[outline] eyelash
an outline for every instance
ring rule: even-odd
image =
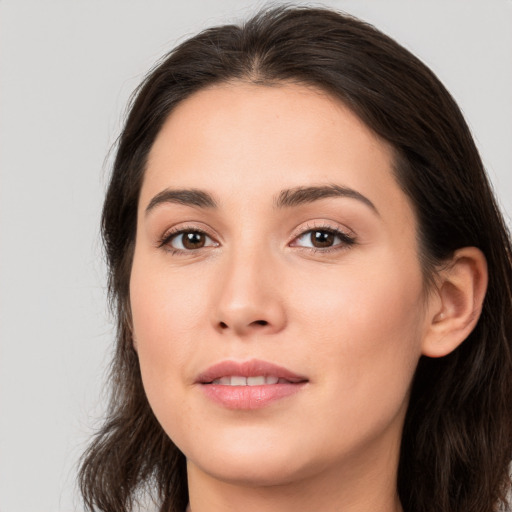
[[[330,233],[341,240],[337,245],[323,248],[313,247],[293,246],[299,249],[308,251],[314,253],[321,253],[323,254],[337,251],[346,250],[352,246],[357,242],[355,235],[347,233],[338,228],[325,224],[319,225],[308,225],[293,235],[293,242],[309,234],[316,232]]]
[[[341,230],[328,225],[323,225],[319,226],[308,226],[294,234],[292,243],[309,233],[318,232],[323,232],[333,235],[342,241],[334,246],[322,248],[291,245],[294,247],[314,253],[328,253],[336,251],[345,250],[349,248],[357,242],[356,237]],[[203,235],[209,238],[216,244],[219,244],[206,231],[190,226],[166,232],[158,242],[158,248],[163,248],[172,255],[182,255],[194,252],[203,248],[186,250],[173,248],[170,244],[174,238],[186,233],[195,233]]]
[[[186,233],[196,233],[201,234],[213,240],[215,239],[211,236],[205,231],[196,227],[190,226],[188,227],[184,227],[165,232],[163,236],[158,243],[158,248],[163,248],[172,255],[182,255],[188,252],[192,253],[194,250],[188,250],[177,249],[169,245],[174,238]]]

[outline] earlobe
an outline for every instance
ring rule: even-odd
[[[457,348],[469,335],[476,325],[480,315],[487,287],[488,277],[486,259],[482,252],[475,247],[465,247],[456,251],[448,264],[439,271],[437,282],[437,289],[433,292],[429,302],[428,325],[422,346],[422,354],[429,357],[443,357]]]

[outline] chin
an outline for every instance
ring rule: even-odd
[[[206,474],[213,479],[233,485],[247,487],[265,487],[280,486],[301,480],[306,477],[308,472],[303,468],[296,467],[290,464],[290,458],[285,461],[278,461],[267,458],[264,460],[239,457],[238,460],[231,460],[224,458],[222,464],[210,464],[199,461],[193,464],[202,472]]]
[[[309,464],[303,464],[299,447],[282,442],[283,436],[279,445],[248,437],[244,441],[233,439],[223,439],[224,442],[217,440],[208,447],[201,443],[197,443],[191,451],[183,450],[187,458],[189,469],[191,464],[212,478],[236,485],[255,487],[262,487],[282,485],[307,477]]]

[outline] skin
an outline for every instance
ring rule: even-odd
[[[187,457],[191,511],[359,511],[392,512],[401,510],[396,491],[396,474],[400,440],[411,380],[420,355],[431,350],[436,357],[452,350],[473,325],[469,320],[450,327],[447,318],[471,316],[464,291],[478,276],[476,289],[485,291],[484,264],[471,251],[459,254],[453,275],[461,277],[457,283],[439,287],[439,293],[426,293],[418,256],[415,219],[410,202],[392,176],[393,151],[340,102],[317,90],[293,84],[268,86],[234,83],[204,89],[181,103],[168,118],[151,149],[140,197],[135,251],[130,286],[134,338],[147,397],[162,427]],[[246,361],[254,358],[272,362],[308,378],[308,383],[297,393],[256,410],[229,410],[208,399],[195,381],[200,372],[223,360]],[[282,190],[335,184],[356,191],[373,204],[354,197],[328,197],[278,209],[274,203]],[[156,196],[169,189],[198,189],[210,194],[218,206],[211,208],[165,201],[148,208]],[[330,248],[312,248],[311,230],[338,230],[355,239],[351,245],[335,237]],[[186,249],[181,235],[165,238],[172,229],[200,230],[203,247]]]

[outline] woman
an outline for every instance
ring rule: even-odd
[[[109,418],[84,457],[80,476],[83,495],[90,510],[131,511],[144,488],[153,494],[158,511],[248,510],[439,511],[493,511],[503,505],[510,483],[507,469],[512,455],[511,416],[512,267],[510,242],[467,125],[454,101],[432,73],[405,49],[367,24],[332,11],[298,7],[267,10],[241,26],[212,28],[184,42],[158,65],[139,88],[120,139],[103,215],[103,232],[110,269],[110,288],[118,319],[118,341],[113,370],[113,392]]]

